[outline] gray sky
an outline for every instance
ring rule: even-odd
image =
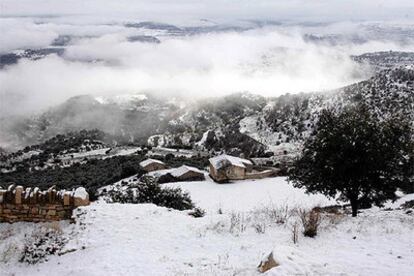
[[[228,19],[264,18],[280,20],[309,21],[375,20],[401,20],[414,18],[414,1],[410,0],[272,0],[161,0],[72,0],[1,0],[1,16],[20,15],[52,15],[75,14],[90,14],[98,16],[143,17],[155,20],[190,20],[196,18],[205,17],[219,19]]]

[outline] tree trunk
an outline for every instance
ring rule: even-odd
[[[358,197],[356,196],[352,196],[351,195],[350,200],[352,211],[352,217],[356,217],[357,216],[358,208]]]

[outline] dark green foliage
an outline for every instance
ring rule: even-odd
[[[302,155],[296,162],[294,168],[290,173],[289,179],[298,187],[305,187],[311,193],[319,192],[334,198],[338,192],[342,193],[343,198],[350,201],[355,217],[360,203],[380,205],[387,199],[394,198],[396,189],[413,185],[414,165],[414,148],[412,128],[411,124],[400,118],[379,120],[369,112],[365,106],[361,105],[348,107],[338,113],[331,110],[322,111],[317,127],[317,131],[315,136],[306,141]]]
[[[164,161],[167,165],[167,166],[172,168],[182,166],[180,165],[185,165],[195,167],[201,170],[204,170],[209,164],[209,160],[208,162],[209,157],[204,157],[200,156],[200,157],[195,156],[190,158],[179,156],[170,158],[164,157]],[[163,160],[163,159],[160,155],[160,157],[151,157],[156,159]]]
[[[84,164],[77,163],[70,167],[64,168],[59,167],[36,171],[37,170],[14,172],[4,174],[0,174],[0,186],[6,186],[10,182],[27,187],[37,187],[46,189],[55,184],[58,189],[70,189],[81,186],[85,187],[93,200],[96,190],[101,187],[112,184],[124,178],[136,174],[141,175],[144,173],[138,164],[146,157],[139,155],[133,155],[131,156],[120,156],[99,160],[100,159],[92,160]]]
[[[277,98],[273,107],[270,111],[266,113],[265,119],[269,126],[276,132],[280,133],[279,139],[283,138],[281,137],[282,132],[286,136],[286,140],[280,140],[280,142],[288,142],[291,140],[301,140],[302,134],[307,128],[311,128],[313,123],[309,122],[309,126],[305,126],[303,123],[311,118],[311,111],[309,104],[310,98],[314,95],[310,94],[301,94],[295,95],[287,94]],[[317,97],[313,100],[316,101]]]
[[[158,195],[154,197],[154,203],[157,205],[175,209],[180,210],[185,210],[193,208],[194,206],[188,193],[187,192],[183,192],[180,188],[176,188],[164,187]]]
[[[160,206],[181,210],[185,210],[195,208],[188,193],[183,191],[179,188],[161,187],[159,183],[157,183],[155,179],[151,177],[142,177],[139,182],[124,185],[122,190],[112,190],[108,192],[104,196],[109,199],[110,202],[117,203],[133,203],[137,204],[142,203],[153,203]]]
[[[171,174],[169,173],[167,173],[162,175],[158,178],[158,183],[162,184],[167,183],[176,182],[179,180]]]
[[[407,201],[400,206],[404,209],[406,209],[413,208],[414,210],[414,200],[409,200],[411,201]]]
[[[193,115],[196,119],[196,124],[194,127],[198,129],[207,130],[207,127],[211,126],[211,122],[213,118],[219,119],[225,125],[237,125],[240,120],[248,114],[252,114],[256,111],[260,111],[266,104],[266,99],[260,96],[244,93],[236,93],[220,98],[215,98],[203,100],[198,108],[197,112]]]
[[[266,146],[245,134],[241,133],[238,129],[229,129],[227,130],[223,130],[223,135],[219,138],[216,137],[207,139],[205,145],[207,149],[211,150],[211,149],[219,152],[224,151],[232,155],[238,155],[242,153],[247,157],[261,157],[265,155],[266,150]]]
[[[78,132],[70,132],[63,135],[59,134],[52,138],[39,145],[30,146],[26,147],[23,151],[28,151],[32,150],[39,149],[43,151],[48,154],[51,153],[56,155],[66,150],[69,152],[72,148],[74,152],[78,152],[80,146],[85,145],[86,147],[90,146],[90,150],[94,149],[95,145],[103,145],[103,141],[105,138],[105,133],[99,130],[82,130]]]
[[[0,155],[0,162],[5,162],[10,161],[9,166],[2,165],[5,167],[11,168],[15,166],[17,170],[32,168],[38,166],[43,167],[48,160],[53,160],[57,165],[60,161],[57,156],[64,153],[68,154],[78,152],[85,149],[88,151],[106,147],[106,145],[102,142],[105,138],[106,134],[99,130],[82,130],[78,132],[70,132],[66,134],[59,134],[43,143],[26,147],[23,149],[16,152],[5,155]],[[38,151],[40,154],[33,155],[28,159],[22,161],[18,158],[31,151]],[[12,159],[18,160],[13,163]]]

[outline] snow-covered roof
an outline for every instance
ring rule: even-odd
[[[158,170],[147,173],[146,175],[154,177],[159,177],[164,175],[168,173],[172,174],[171,173],[175,170],[173,169],[165,169],[161,170]]]
[[[204,174],[204,171],[197,169],[197,168],[184,165],[182,165],[182,166],[175,169],[171,172],[171,176],[172,175],[175,177],[179,177],[189,172],[195,172],[197,173]]]
[[[209,161],[212,165],[214,167],[217,169],[219,169],[224,165],[227,163],[229,163],[234,166],[245,168],[247,164],[248,165],[253,165],[253,163],[249,160],[233,156],[227,155],[228,154],[223,154],[209,159]]]
[[[159,160],[153,159],[147,159],[143,161],[138,164],[142,167],[145,167],[153,163],[157,163],[160,164],[165,165],[165,163]]]
[[[179,177],[191,171],[194,172],[204,174],[205,172],[194,167],[186,166],[187,165],[183,165],[177,168],[176,168],[161,170],[150,172],[148,174],[149,176],[158,177],[168,174],[168,173],[175,177]]]

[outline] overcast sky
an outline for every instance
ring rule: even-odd
[[[113,16],[133,16],[157,20],[189,20],[202,17],[221,19],[239,19],[254,18],[301,21],[305,20],[320,21],[365,20],[401,20],[414,18],[414,0],[408,0],[115,0],[1,0],[1,16],[22,15],[44,15],[87,14]]]
[[[292,93],[334,89],[357,81],[367,76],[367,72],[352,60],[349,56],[368,52],[396,50],[405,51],[414,51],[414,0],[288,0],[276,1],[254,0],[135,0],[0,0],[0,54],[27,49],[40,49],[49,47],[55,39],[62,35],[75,37],[66,48],[63,56],[52,55],[38,60],[21,59],[19,63],[0,70],[0,115],[41,111],[76,95],[84,94],[113,96],[119,94],[156,92],[171,96],[181,94],[193,98],[247,91],[268,96],[277,96],[287,92]],[[149,20],[178,24],[208,24],[212,22],[245,24],[245,19],[299,22],[331,22],[327,24],[299,24],[269,25],[242,32],[224,32],[202,33],[192,36],[166,36],[156,31],[128,28],[123,24],[127,21],[139,22]],[[345,36],[346,40],[337,45],[319,45],[303,39],[306,34],[336,35]],[[157,36],[163,43],[157,44],[130,42],[127,37],[142,34]],[[354,43],[355,36],[360,42]],[[367,20],[371,23],[358,22]]]

